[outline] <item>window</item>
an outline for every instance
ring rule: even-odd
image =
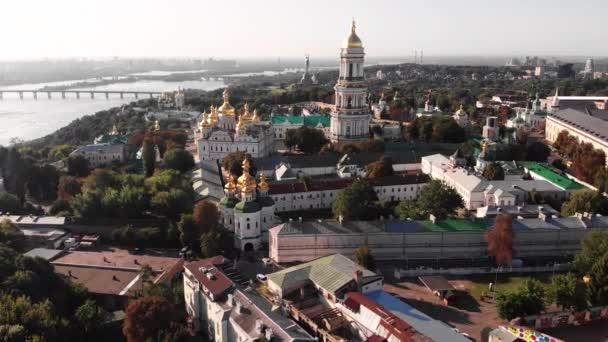
[[[247,228],[249,231],[250,227],[250,223],[247,223]]]

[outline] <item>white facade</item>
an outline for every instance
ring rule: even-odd
[[[109,165],[111,162],[116,161],[121,163],[125,163],[126,155],[125,146],[121,144],[93,144],[84,146],[78,148],[69,155],[71,156],[80,155],[87,159],[90,168],[94,168]]]
[[[339,78],[335,86],[335,100],[336,110],[331,113],[331,125],[330,134],[332,143],[347,143],[353,141],[363,140],[367,138],[369,134],[369,125],[371,118],[368,108],[367,101],[367,84],[365,80],[364,67],[364,50],[361,41],[355,31],[356,27],[353,21],[350,35],[346,39],[341,50],[340,59]]]

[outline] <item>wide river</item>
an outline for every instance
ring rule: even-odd
[[[134,101],[134,96],[125,94],[124,99],[120,99],[118,94],[111,94],[109,100],[102,94],[97,94],[94,100],[87,94],[81,94],[81,99],[76,99],[75,94],[66,94],[67,99],[61,99],[60,94],[54,92],[52,100],[48,99],[46,93],[39,94],[38,99],[34,100],[31,93],[25,95],[24,100],[20,100],[18,94],[4,94],[4,98],[0,102],[0,145],[8,145],[13,138],[28,140],[35,139],[47,135],[68,124],[77,118]],[[82,89],[140,91],[174,91],[177,87],[207,90],[214,90],[224,86],[224,81],[194,81],[172,82],[142,80],[129,83],[116,83],[90,88],[78,88]],[[16,85],[0,88],[4,90],[13,89],[39,89],[45,86],[54,86],[74,83],[82,80]],[[140,99],[146,97],[140,95]]]

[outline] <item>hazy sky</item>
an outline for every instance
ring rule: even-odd
[[[608,0],[392,0],[263,0],[51,0],[0,0],[0,58],[23,58],[93,56],[278,57],[300,57],[306,52],[318,57],[332,57],[337,54],[341,42],[349,31],[351,16],[356,18],[359,33],[369,56],[396,56],[411,55],[413,49],[424,49],[425,55],[570,55],[599,57],[608,55]]]

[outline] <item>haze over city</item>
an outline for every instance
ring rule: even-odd
[[[608,10],[608,2],[602,0],[572,1],[559,0],[515,1],[451,0],[409,1],[390,0],[308,1],[213,1],[181,0],[168,2],[157,0],[143,2],[111,0],[99,1],[59,0],[55,1],[5,1],[0,12],[0,29],[3,33],[1,59],[28,59],[37,58],[137,56],[163,57],[167,56],[188,57],[301,57],[305,52],[317,57],[335,56],[336,46],[354,16],[370,56],[398,56],[411,55],[413,49],[423,49],[426,55],[537,55],[608,56],[608,45],[601,43],[605,38],[605,14]]]

